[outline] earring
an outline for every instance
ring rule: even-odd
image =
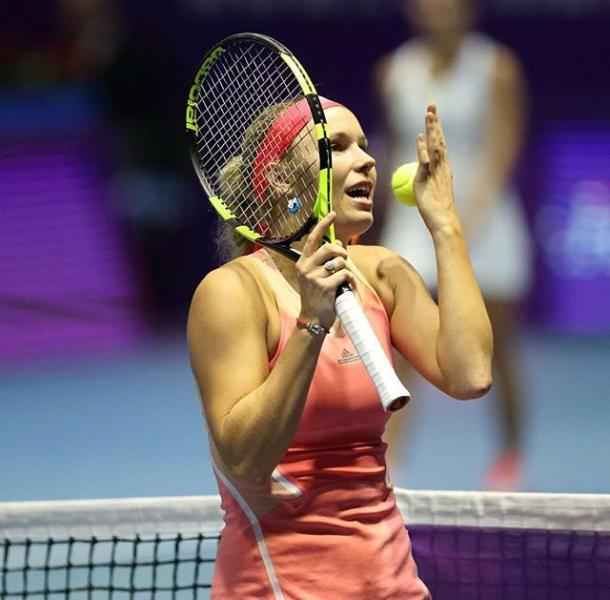
[[[290,214],[295,214],[299,212],[301,210],[302,206],[300,199],[298,197],[294,197],[294,198],[289,199],[287,203],[287,209]]]

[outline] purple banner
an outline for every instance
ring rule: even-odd
[[[107,182],[99,155],[101,125],[97,120],[90,101],[77,91],[6,99],[0,107],[0,114],[14,116],[0,121],[0,306],[0,365],[31,358],[119,347],[140,338],[146,328],[138,308],[140,293],[117,223],[110,213],[107,198]],[[68,109],[72,118],[65,118]]]
[[[535,211],[532,217],[538,252],[537,280],[531,298],[537,321],[552,330],[594,333],[610,333],[610,122],[568,122],[556,124],[541,137],[537,164],[539,184]]]

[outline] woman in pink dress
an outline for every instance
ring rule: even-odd
[[[207,275],[195,292],[189,317],[188,332],[192,366],[200,391],[225,518],[213,581],[213,600],[428,599],[431,595],[417,573],[408,534],[386,478],[385,447],[382,436],[389,414],[385,412],[356,352],[337,319],[334,306],[336,286],[346,281],[353,287],[372,326],[389,357],[394,346],[421,374],[447,393],[459,399],[480,398],[491,384],[492,335],[487,315],[471,266],[459,220],[454,209],[451,169],[436,107],[430,104],[425,114],[423,133],[415,138],[419,162],[415,188],[419,212],[434,242],[439,271],[438,304],[431,297],[417,273],[404,259],[382,247],[346,245],[372,225],[376,172],[374,159],[368,154],[366,138],[356,117],[345,107],[326,100],[325,107],[333,153],[333,211],[294,246],[303,252],[297,264],[272,251],[241,245],[240,254]],[[322,244],[323,236],[333,222],[338,243]]]

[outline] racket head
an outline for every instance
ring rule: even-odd
[[[310,78],[296,57],[282,44],[270,37],[254,33],[242,33],[227,37],[214,46],[205,56],[196,72],[189,90],[186,111],[186,123],[193,166],[209,200],[219,215],[249,241],[273,247],[296,259],[289,245],[303,236],[314,224],[331,210],[332,178],[331,150],[322,103]],[[334,241],[334,227],[327,234],[328,241]]]

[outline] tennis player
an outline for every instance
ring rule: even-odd
[[[294,246],[303,252],[297,263],[273,251],[241,245],[240,254],[207,275],[194,294],[188,324],[189,348],[210,436],[210,447],[226,519],[216,561],[211,598],[219,599],[428,599],[431,595],[417,573],[409,537],[386,478],[385,445],[381,439],[388,417],[356,351],[335,317],[335,288],[346,280],[353,287],[372,326],[389,356],[392,345],[424,376],[444,392],[458,399],[480,398],[491,385],[492,335],[488,318],[471,266],[461,226],[454,208],[451,171],[437,107],[430,105],[425,113],[424,132],[415,139],[419,164],[415,187],[418,209],[434,244],[438,266],[438,302],[433,301],[419,275],[405,260],[383,247],[347,246],[347,241],[367,230],[372,225],[376,175],[375,160],[367,153],[367,140],[357,119],[346,107],[327,100],[323,102],[332,144],[334,210]],[[224,174],[227,185],[243,185],[253,174],[235,163]],[[235,247],[231,228],[219,240],[224,249]],[[333,223],[338,242],[322,244],[324,234]],[[275,178],[264,185],[282,185]]]
[[[430,98],[451,109],[443,113],[443,125],[451,148],[457,209],[467,240],[472,264],[494,331],[494,396],[499,436],[497,454],[483,477],[482,487],[493,490],[516,491],[523,484],[524,458],[523,448],[524,412],[523,378],[517,357],[521,305],[527,294],[532,274],[532,244],[522,202],[514,184],[515,167],[521,158],[526,132],[527,95],[523,68],[514,52],[476,29],[478,1],[474,0],[401,0],[410,37],[378,62],[375,73],[387,155],[386,169],[391,170],[415,157],[412,145],[422,105]],[[436,256],[427,228],[417,219],[396,218],[405,209],[391,199],[378,198],[377,220],[378,242],[407,258],[432,290],[436,287]],[[406,422],[402,416],[393,420],[385,434],[394,460],[401,463],[396,448],[405,448],[405,444],[392,444],[393,440],[405,439]]]

